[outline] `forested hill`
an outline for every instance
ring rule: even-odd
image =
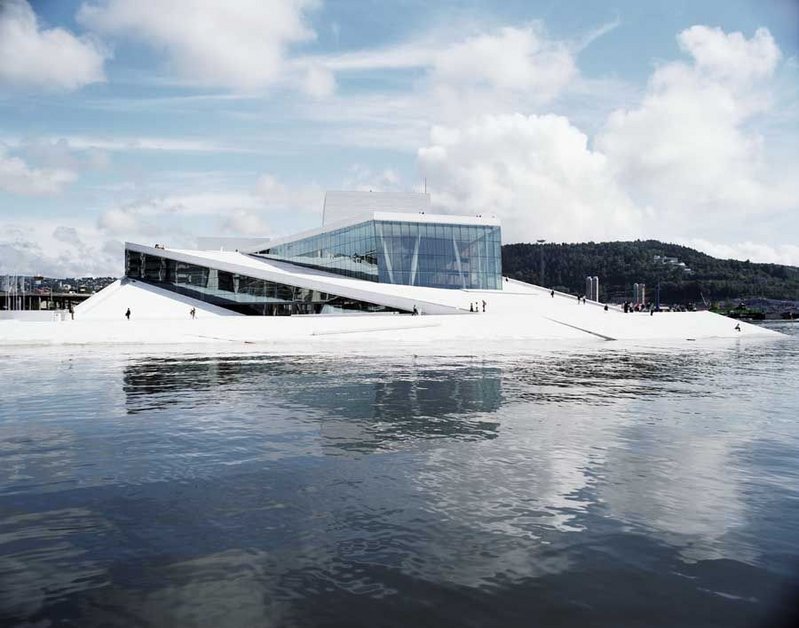
[[[502,247],[503,274],[512,278],[577,294],[584,293],[586,275],[598,275],[600,282],[600,300],[618,302],[632,299],[633,283],[646,283],[648,297],[654,300],[656,287],[660,283],[661,303],[684,303],[710,301],[756,297],[787,300],[799,300],[799,267],[718,259],[687,247],[651,240],[640,241],[567,244],[511,244]],[[543,252],[543,281],[541,277],[541,258]]]

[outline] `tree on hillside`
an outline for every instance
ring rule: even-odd
[[[774,264],[761,264],[737,260],[721,260],[687,247],[653,240],[639,241],[568,244],[511,244],[502,247],[503,274],[520,280],[580,294],[584,291],[585,277],[597,275],[600,279],[600,299],[617,302],[632,299],[633,283],[646,283],[649,299],[654,299],[656,287],[660,284],[660,302],[685,304],[698,301],[758,297],[793,300],[799,299],[799,268]],[[541,253],[544,260],[543,280],[541,276]]]

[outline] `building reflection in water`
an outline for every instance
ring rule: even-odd
[[[753,451],[774,418],[758,410],[778,395],[747,360],[745,373],[729,366],[735,352],[637,351],[604,347],[600,350],[481,358],[371,358],[334,355],[298,356],[261,355],[133,358],[116,363],[104,386],[124,396],[98,411],[87,399],[83,411],[95,419],[66,423],[56,443],[66,451],[53,465],[38,464],[35,483],[53,489],[45,502],[26,495],[33,519],[6,518],[7,532],[41,548],[50,531],[40,521],[62,521],[73,531],[39,562],[30,560],[26,544],[6,555],[5,570],[40,597],[27,599],[19,612],[73,595],[75,611],[113,604],[141,618],[186,618],[202,609],[212,620],[230,615],[248,624],[289,619],[295,614],[343,603],[342,591],[375,599],[407,592],[420,582],[443,593],[461,585],[473,592],[513,588],[533,592],[571,574],[595,609],[618,582],[603,587],[596,566],[646,563],[636,574],[700,573],[685,564],[723,558],[758,564],[764,543],[752,531],[764,463],[743,461],[740,453]],[[123,547],[133,567],[113,567],[116,547]],[[14,463],[31,453],[21,439],[7,462]],[[88,554],[80,569],[59,569],[81,551]],[[674,577],[668,586],[696,586],[686,578]],[[58,489],[67,477],[81,480],[64,491]],[[760,525],[771,533],[782,530],[770,520]],[[723,390],[718,382],[735,380],[735,390]],[[43,575],[52,566],[65,582]],[[90,465],[74,453],[91,450]],[[95,592],[77,596],[78,582]]]
[[[469,359],[463,365],[449,362],[417,365],[412,358],[400,364],[380,364],[351,360],[337,367],[320,358],[257,356],[253,357],[173,358],[137,360],[124,367],[123,380],[127,413],[136,414],[176,407],[186,410],[236,396],[239,405],[230,411],[243,413],[257,406],[257,419],[267,424],[274,419],[318,422],[322,448],[369,452],[406,440],[444,437],[469,438],[494,438],[500,425],[494,415],[503,403],[501,368]]]

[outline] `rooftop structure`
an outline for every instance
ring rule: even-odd
[[[325,196],[322,214],[322,226],[360,215],[377,211],[381,211],[397,213],[425,213],[430,211],[431,200],[429,194],[398,192],[383,192],[379,193],[359,191],[328,191]]]
[[[255,251],[255,255],[370,281],[411,286],[446,288],[499,289],[501,280],[501,238],[499,220],[492,218],[386,212],[374,212],[327,225],[321,228],[270,242],[268,247]]]

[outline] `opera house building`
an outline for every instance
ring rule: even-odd
[[[592,292],[585,299],[502,276],[500,221],[496,217],[478,213],[467,215],[433,214],[428,195],[360,192],[329,192],[326,196],[319,228],[280,238],[202,238],[194,249],[174,248],[169,243],[125,245],[124,276],[76,307],[73,313],[27,313],[41,318],[0,320],[0,344],[191,344],[200,343],[269,344],[293,342],[304,350],[321,342],[339,342],[346,350],[414,344],[414,352],[429,347],[439,350],[448,340],[456,352],[489,343],[493,350],[512,350],[526,341],[595,342],[635,340],[682,342],[711,338],[780,337],[776,332],[707,312],[631,313],[598,300],[598,278],[592,277]]]
[[[174,250],[128,243],[125,252],[125,277],[246,315],[290,315],[361,311],[370,312],[399,311],[412,312],[415,303],[419,309],[426,300],[416,288],[490,290],[502,289],[500,224],[494,217],[434,215],[426,212],[430,198],[422,194],[391,194],[351,193],[328,193],[325,205],[348,203],[356,208],[367,206],[372,198],[394,207],[396,211],[370,210],[359,212],[356,216],[327,223],[321,228],[227,252],[237,240],[217,240],[221,245],[215,250],[196,251]],[[382,286],[403,286],[403,292],[388,292],[396,297],[404,293],[405,299],[387,298]]]

